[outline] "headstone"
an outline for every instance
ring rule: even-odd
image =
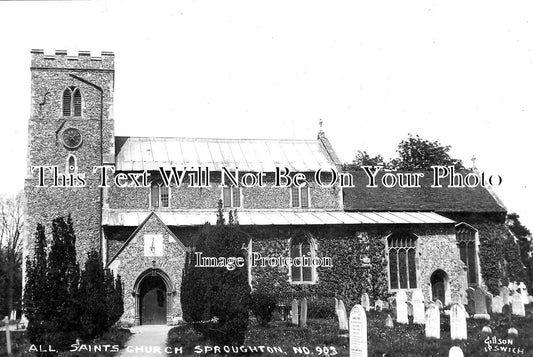
[[[292,321],[291,321],[293,325],[298,325],[299,321],[299,306],[298,301],[297,299],[293,299],[291,309]]]
[[[361,299],[361,304],[365,310],[366,311],[368,312],[370,309],[370,303],[368,294],[366,292],[362,294]]]
[[[469,313],[469,314],[473,315],[475,312],[475,290],[472,288],[470,287],[466,289],[467,300],[466,309]]]
[[[518,334],[518,330],[515,328],[509,328],[508,331],[508,335],[511,336],[517,336]]]
[[[522,299],[522,300],[524,304],[525,305],[529,304],[527,286],[522,282],[521,281],[518,287],[519,287]]]
[[[441,311],[443,308],[443,303],[438,299],[434,301],[436,302],[435,303],[439,308]]]
[[[486,305],[488,315],[492,313],[492,307],[493,295],[489,292],[488,291],[485,295]]]
[[[396,321],[399,323],[404,324],[408,324],[408,314],[406,302],[407,298],[406,297],[405,291],[401,290],[396,293],[395,303],[396,305]]]
[[[424,324],[425,322],[424,300],[424,296],[421,290],[415,290],[412,295],[413,315],[413,323],[420,324]]]
[[[490,319],[490,316],[487,311],[487,300],[485,291],[479,287],[475,289],[475,307],[474,316],[472,316],[476,319]]]
[[[451,294],[451,303],[462,303],[462,301],[461,294],[455,292]]]
[[[10,319],[11,320],[16,320],[16,310],[12,310],[11,312]]]
[[[497,296],[492,299],[492,313],[495,313],[502,314],[503,300],[501,296]]]
[[[411,301],[407,301],[406,304],[407,308],[407,312],[408,316],[413,316],[413,305]]]
[[[489,326],[485,326],[482,328],[482,332],[489,335],[492,334],[492,330]]]
[[[355,305],[352,309],[350,313],[349,322],[349,343],[350,357],[368,357],[367,323],[366,314],[364,308],[360,305]]]
[[[525,316],[525,308],[522,299],[521,294],[515,292],[510,298],[512,306],[512,314],[518,316]]]
[[[6,328],[5,330],[6,338],[6,351],[8,355],[11,355],[12,351],[11,340],[10,331],[9,320],[8,316],[5,316],[4,320]]]
[[[339,326],[339,330],[343,331],[347,331],[348,329],[348,320],[346,311],[344,303],[341,299],[338,302],[339,307],[338,312]]]
[[[379,311],[379,312],[383,310],[383,301],[379,299],[375,302],[374,310],[375,308],[375,311]]]
[[[503,305],[509,304],[509,297],[510,295],[509,288],[505,287],[500,287],[499,290],[499,296],[502,297]]]
[[[337,298],[334,298],[335,304],[335,311],[338,317],[339,302]]]
[[[390,314],[388,314],[385,321],[385,326],[389,328],[393,328],[393,322],[392,318]]]
[[[440,312],[438,307],[435,303],[430,303],[425,313],[425,334],[426,338],[433,338],[440,339]]]
[[[463,305],[459,304],[453,304],[451,308],[450,317],[450,334],[452,340],[463,340],[467,339],[467,328],[465,312]]]
[[[502,306],[502,314],[510,318],[511,312],[512,312],[511,310],[511,306],[510,304],[506,304]]]
[[[449,351],[449,353],[448,357],[464,357],[464,356],[463,352],[461,348],[457,346],[452,346]]]
[[[301,302],[301,308],[299,326],[302,327],[306,327],[307,323],[307,299],[304,297]]]

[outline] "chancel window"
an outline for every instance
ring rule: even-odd
[[[300,187],[293,186],[292,188],[291,186],[291,203],[292,207],[297,208],[309,208],[309,188],[308,186]]]
[[[79,89],[73,86],[70,86],[64,90],[63,95],[63,116],[81,116],[81,93]]]
[[[241,207],[241,190],[239,187],[231,186],[229,187],[223,187],[222,198],[224,207],[232,208],[236,208]]]
[[[150,190],[150,206],[153,208],[166,208],[170,207],[170,189],[166,186],[161,183],[157,182],[152,182]]]
[[[389,273],[390,289],[412,289],[417,288],[416,263],[415,259],[416,255],[416,236],[408,233],[394,233],[388,239],[388,251]]]
[[[312,265],[313,251],[312,243],[309,238],[303,234],[293,237],[291,241],[290,253],[293,264],[291,267],[291,281],[294,283],[312,283],[314,274]]]
[[[478,284],[477,273],[477,256],[476,235],[477,231],[473,228],[466,224],[462,223],[456,226],[456,237],[461,259],[467,268],[467,279],[468,285],[474,285]]]

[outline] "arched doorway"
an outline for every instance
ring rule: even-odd
[[[431,284],[432,294],[433,301],[440,300],[444,304],[448,303],[446,298],[448,286],[448,275],[445,271],[438,269],[432,273],[430,280]]]
[[[148,325],[167,324],[168,319],[172,312],[172,295],[176,293],[173,291],[172,284],[167,274],[156,268],[145,270],[136,280],[132,294],[135,299],[135,325]]]
[[[147,276],[141,281],[140,288],[140,294],[139,298],[140,302],[140,323],[143,325],[147,325],[166,324],[167,320],[167,310],[166,287],[164,281],[159,276],[155,275],[156,276]]]

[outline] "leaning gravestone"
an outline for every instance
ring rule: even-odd
[[[523,282],[520,282],[519,287],[521,295],[522,300],[524,304],[525,305],[529,304],[527,287],[526,286]]]
[[[503,300],[501,296],[497,296],[492,299],[492,313],[495,313],[502,314]]]
[[[298,325],[299,321],[299,306],[298,301],[297,299],[293,299],[292,303],[291,308],[292,321],[291,321],[293,325]]]
[[[456,346],[454,346],[450,348],[448,357],[464,357],[463,351],[462,351],[460,347]]]
[[[408,314],[406,301],[407,299],[405,292],[405,291],[401,290],[396,293],[396,297],[395,301],[396,305],[396,321],[399,323],[404,324],[408,324]]]
[[[367,324],[366,314],[364,308],[360,305],[355,305],[352,309],[350,313],[349,322],[349,343],[350,357],[368,357]]]
[[[522,299],[521,294],[520,294],[516,292],[509,298],[511,299],[512,309],[512,314],[518,316],[525,316],[525,308]]]
[[[425,322],[424,309],[424,297],[422,291],[417,289],[413,292],[412,296],[413,316],[413,323],[420,324],[424,324]]]
[[[379,299],[375,302],[374,310],[375,308],[375,311],[382,311],[383,309],[383,301]]]
[[[347,331],[348,329],[348,322],[347,315],[344,303],[342,300],[339,300],[338,305],[339,307],[338,312],[339,326],[339,330],[343,331]]]
[[[463,340],[467,339],[467,330],[465,310],[462,304],[453,304],[451,308],[450,315],[450,334],[452,340]]]
[[[426,338],[433,338],[440,339],[440,312],[438,307],[435,303],[430,303],[425,313],[425,334]]]
[[[368,294],[366,292],[362,294],[361,299],[361,304],[365,310],[365,311],[369,311],[370,309],[370,303]]]
[[[389,328],[392,328],[393,326],[393,322],[392,318],[390,314],[388,314],[385,321],[385,326]]]
[[[299,326],[302,327],[306,327],[307,323],[307,299],[304,297],[301,302],[301,308]]]
[[[499,296],[502,297],[503,305],[509,304],[509,297],[510,295],[509,288],[505,287],[500,287],[499,290]]]

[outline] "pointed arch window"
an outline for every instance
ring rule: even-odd
[[[304,234],[301,234],[291,239],[290,253],[293,264],[290,269],[291,271],[291,283],[313,283],[315,274],[312,264],[312,260],[315,254],[311,239]]]
[[[476,237],[477,231],[469,225],[465,223],[461,223],[456,226],[456,236],[461,260],[465,264],[466,268],[468,285],[478,285],[477,250]]]
[[[65,170],[69,173],[74,173],[77,171],[77,167],[76,158],[74,155],[69,155],[68,159],[67,160],[67,170]]]
[[[78,87],[70,86],[64,90],[63,95],[63,111],[62,109],[63,116],[75,116],[80,117],[82,110],[82,103],[81,92]]]
[[[170,208],[170,189],[166,186],[159,182],[155,181],[151,183],[150,194],[150,204],[151,208]]]
[[[409,233],[395,233],[388,237],[388,251],[389,277],[390,289],[413,289],[417,288],[416,256],[416,241],[417,237]]]

